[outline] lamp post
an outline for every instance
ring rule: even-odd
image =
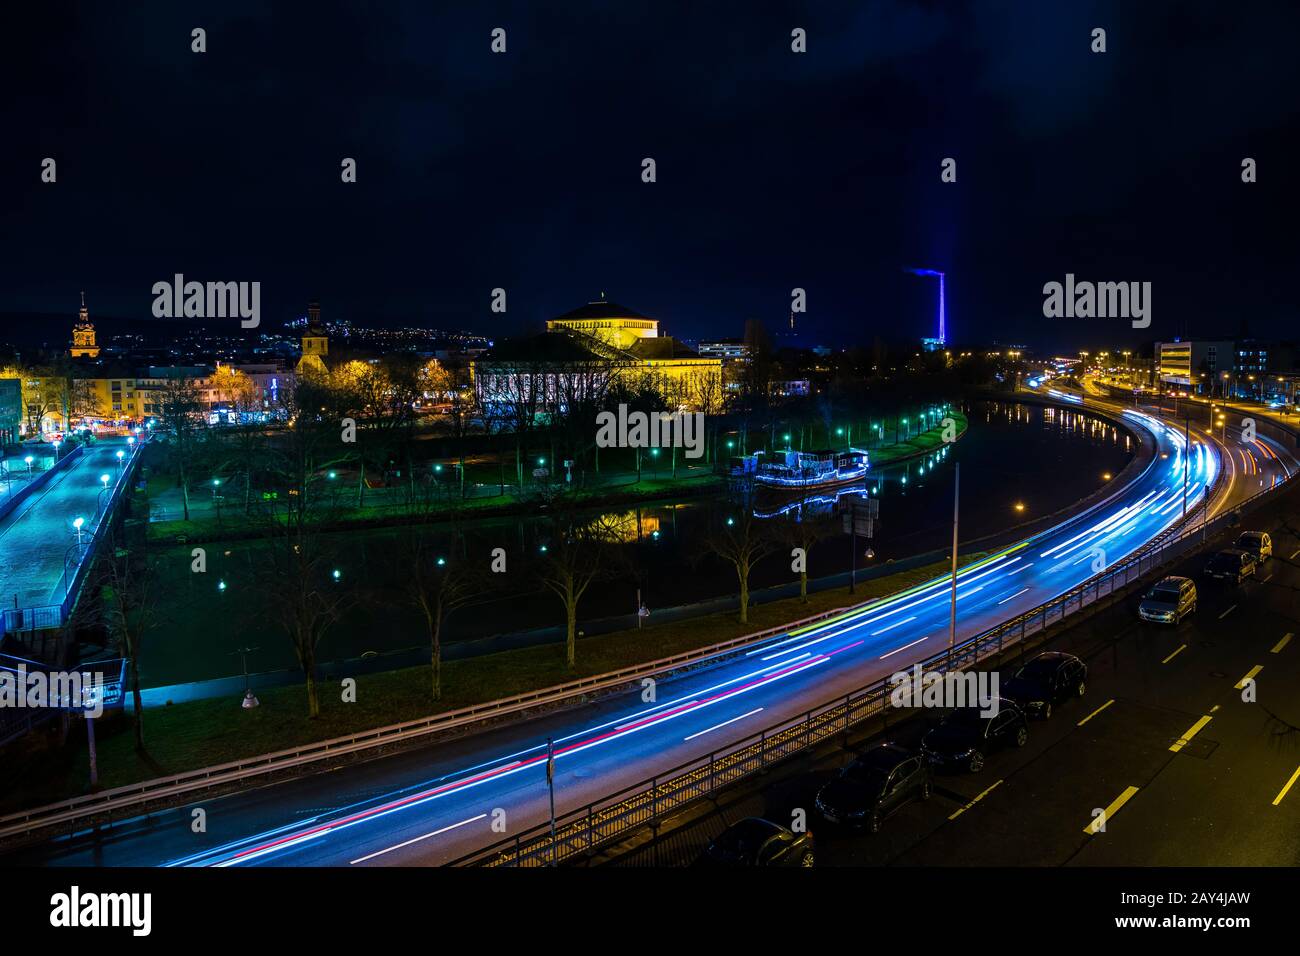
[[[77,537],[77,543],[80,548],[82,541],[82,529],[84,522],[84,518],[79,516],[74,519],[73,524]]]
[[[951,580],[950,617],[950,629],[948,655],[948,666],[951,667],[951,659],[955,644],[957,587],[958,547],[959,506],[959,471],[960,463],[956,462],[954,466],[954,493]]]

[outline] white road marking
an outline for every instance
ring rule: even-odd
[[[761,707],[713,726],[684,738],[684,741],[689,741],[715,730],[719,729],[737,721],[761,712],[764,709]]]
[[[923,642],[928,639],[928,635],[893,650],[881,656],[879,659],[883,660],[895,654],[910,648]]]
[[[915,620],[915,617],[910,617],[899,621],[880,630],[871,633],[870,636],[874,637],[887,632],[898,627],[911,622]]]
[[[484,813],[477,816],[423,835],[354,860],[350,861],[350,865],[362,863],[379,856],[441,834],[476,821],[486,818],[488,814]]]
[[[1012,595],[998,602],[999,606],[1008,602],[1016,597],[1027,592],[1031,588],[1026,587]]]

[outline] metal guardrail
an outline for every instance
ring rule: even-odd
[[[157,778],[26,810],[0,817],[0,840],[62,824],[70,827],[122,811],[137,812],[149,802],[295,768],[317,761],[459,729],[499,716],[573,699],[579,695],[608,690],[651,675],[702,665],[770,638],[845,612],[846,608],[836,608],[797,621],[631,667],[423,718],[165,777]]]
[[[595,850],[720,789],[883,713],[892,687],[884,677],[853,692],[627,788],[557,818],[554,839],[548,822],[453,861],[448,865],[549,866]],[[1128,558],[1048,602],[919,663],[923,672],[961,671],[989,659],[1106,597],[1118,594],[1153,571],[1186,553],[1211,535],[1232,526],[1244,509],[1252,509],[1289,479],[1252,496],[1206,524],[1168,529]]]

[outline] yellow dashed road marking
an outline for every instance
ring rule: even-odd
[[[1252,680],[1262,669],[1262,665],[1256,665],[1235,685],[1235,689],[1244,689],[1247,682]]]
[[[1176,753],[1189,743],[1195,736],[1212,718],[1209,716],[1202,716],[1180,739],[1170,746],[1169,750]]]
[[[1082,726],[1099,714],[1112,704],[1115,702],[1113,698],[1107,701],[1100,707],[1078,722],[1076,726]]]
[[[1094,834],[1100,831],[1101,827],[1112,819],[1119,809],[1124,805],[1137,793],[1139,788],[1130,785],[1104,810],[1103,814],[1093,819],[1089,825],[1083,829],[1086,834]]]
[[[1292,775],[1288,781],[1272,802],[1273,807],[1279,805],[1292,787],[1300,777],[1300,766],[1296,770]]]
[[[1004,782],[1000,779],[978,795],[966,805],[960,808],[950,815],[948,819],[953,820],[982,800],[986,796],[994,789]]]

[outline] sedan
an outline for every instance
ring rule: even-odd
[[[847,765],[836,778],[824,786],[817,795],[815,805],[820,815],[829,822],[867,827],[872,833],[878,832],[883,820],[913,798],[928,799],[931,794],[931,770],[928,762],[921,757],[891,743],[885,743],[867,752]]]
[[[1270,535],[1266,532],[1256,531],[1248,531],[1240,534],[1235,543],[1235,548],[1248,553],[1260,564],[1270,559],[1273,554],[1273,546]]]
[[[1055,706],[1072,698],[1085,696],[1087,667],[1078,657],[1061,652],[1043,652],[1027,662],[1002,688],[1003,695],[1019,704],[1028,716],[1049,719]]]
[[[976,707],[960,708],[952,712],[936,727],[924,736],[921,749],[931,763],[937,766],[968,770],[973,773],[981,771],[990,752],[999,747],[1011,745],[1023,747],[1027,741],[1027,721],[1023,711],[1011,700],[1000,697],[996,713],[986,716],[984,710]]]
[[[710,867],[812,867],[814,863],[814,843],[811,831],[797,834],[781,825],[761,818],[751,817],[742,820],[730,827],[711,843],[694,865]]]

